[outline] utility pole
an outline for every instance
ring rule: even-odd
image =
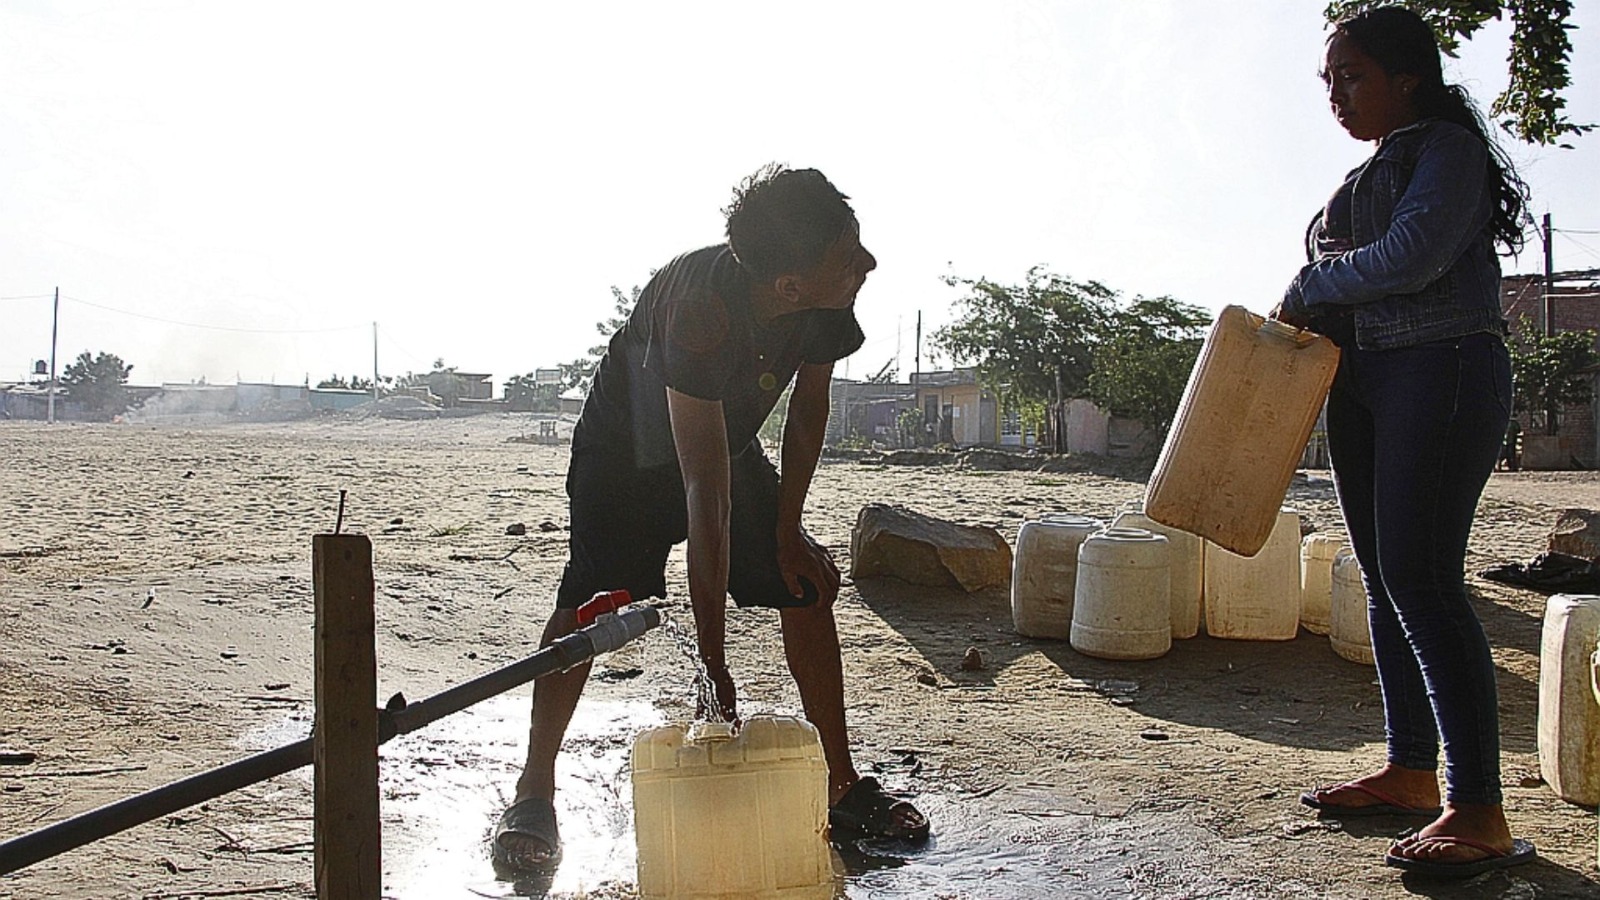
[[[912,382],[915,387],[920,379],[920,353],[922,322],[921,312],[918,310],[915,330],[914,369],[914,373]]]
[[[52,323],[52,340],[50,362],[50,380],[48,389],[47,410],[47,424],[54,425],[55,400],[57,388],[57,348],[59,313],[59,285],[54,292]]]
[[[378,339],[377,324],[374,320],[373,325],[373,378],[372,391],[374,403],[379,399],[378,364]]]
[[[1554,335],[1552,287],[1553,274],[1552,223],[1551,214],[1547,213],[1543,217],[1542,227],[1544,250],[1544,274],[1542,286],[1542,300],[1545,336],[1548,337]]]

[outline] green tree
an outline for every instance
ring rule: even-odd
[[[1084,395],[1093,365],[1094,345],[1106,331],[1107,320],[1115,304],[1116,293],[1098,282],[1079,282],[1049,273],[1037,266],[1029,270],[1022,285],[1006,285],[986,279],[945,278],[947,285],[965,288],[965,295],[956,300],[957,320],[936,330],[930,338],[934,346],[949,354],[957,364],[975,364],[980,385],[997,397],[1003,397],[1027,419],[1040,420],[1047,404]]]
[[[511,411],[528,412],[559,412],[559,396],[564,386],[556,383],[539,383],[535,372],[524,375],[513,376],[504,384],[505,398]]]
[[[316,385],[316,389],[342,389],[366,391],[370,391],[373,385],[372,381],[353,374],[349,379],[335,374],[321,381]]]
[[[86,411],[99,417],[109,418],[127,410],[127,394],[125,387],[133,366],[114,354],[102,352],[94,356],[86,351],[64,369],[61,381],[68,399],[82,404]]]
[[[1524,316],[1513,331],[1509,345],[1514,385],[1514,411],[1529,413],[1536,429],[1542,427],[1545,434],[1554,435],[1558,432],[1560,412],[1567,406],[1589,403],[1593,398],[1591,380],[1600,357],[1595,348],[1597,335],[1593,330],[1562,332],[1548,336],[1543,335],[1528,317]]]
[[[1095,404],[1115,414],[1138,420],[1163,437],[1173,421],[1190,373],[1199,354],[1211,316],[1201,309],[1166,297],[1150,299],[1137,298],[1126,308],[1114,312],[1110,329],[1096,352],[1094,368],[1088,379],[1089,397]]]
[[[592,379],[599,360],[607,350],[608,343],[601,343],[588,349],[587,354],[568,363],[557,364],[561,370],[563,383],[566,388],[578,387],[586,391]],[[614,304],[612,315],[596,323],[596,330],[608,340],[627,322],[642,292],[642,288],[636,285],[627,294],[615,285],[610,288]]]
[[[951,286],[965,286],[967,294],[957,300],[958,320],[935,331],[932,341],[960,364],[975,364],[980,384],[1033,427],[1045,421],[1047,408],[1070,398],[1087,397],[1112,413],[1137,419],[1163,437],[1172,419],[1210,318],[1203,310],[1168,297],[1123,299],[1119,293],[1096,281],[1080,282],[1033,268],[1022,285],[1006,285],[984,279],[946,279]]]
[[[1562,95],[1570,86],[1569,61],[1572,47],[1567,33],[1573,26],[1568,24],[1573,6],[1571,0],[1401,0],[1400,4],[1412,10],[1432,25],[1444,52],[1454,57],[1462,40],[1470,39],[1484,24],[1509,14],[1513,27],[1509,57],[1509,84],[1491,105],[1489,112],[1507,130],[1525,141],[1542,145],[1559,144],[1564,135],[1576,136],[1593,129],[1593,124],[1574,124],[1563,113],[1566,103]],[[1335,21],[1371,8],[1393,4],[1396,0],[1332,0],[1324,10],[1328,21]]]

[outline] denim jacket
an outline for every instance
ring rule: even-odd
[[[1302,269],[1286,291],[1282,306],[1286,312],[1309,318],[1348,309],[1353,315],[1357,346],[1363,349],[1393,349],[1485,331],[1505,332],[1499,293],[1500,267],[1490,227],[1495,205],[1484,141],[1466,129],[1441,119],[1427,119],[1385,136],[1371,159],[1350,174],[1353,250],[1317,260],[1312,240],[1324,216],[1320,210],[1308,231],[1308,256],[1313,261]]]

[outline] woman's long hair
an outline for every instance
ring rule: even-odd
[[[1438,42],[1432,28],[1416,14],[1399,6],[1372,9],[1336,23],[1335,30],[1354,43],[1390,75],[1409,74],[1419,80],[1413,99],[1420,117],[1448,120],[1475,133],[1489,149],[1487,168],[1494,191],[1495,209],[1490,225],[1494,239],[1512,253],[1519,252],[1525,241],[1524,227],[1528,189],[1515,170],[1511,160],[1492,137],[1479,111],[1463,87],[1444,83]]]

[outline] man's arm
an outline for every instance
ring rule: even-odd
[[[731,503],[730,462],[722,403],[699,399],[668,388],[667,394],[670,423],[686,494],[688,523],[687,564],[690,597],[695,619],[700,655],[714,676],[726,670],[725,641],[726,597],[729,567],[729,528]]]
[[[782,438],[780,487],[777,530],[780,569],[792,594],[799,597],[802,592],[798,579],[801,575],[814,584],[820,595],[819,603],[831,604],[837,596],[840,577],[830,555],[807,535],[802,526],[804,504],[823,444],[830,410],[830,393],[833,364],[804,364],[800,369],[789,401]]]

